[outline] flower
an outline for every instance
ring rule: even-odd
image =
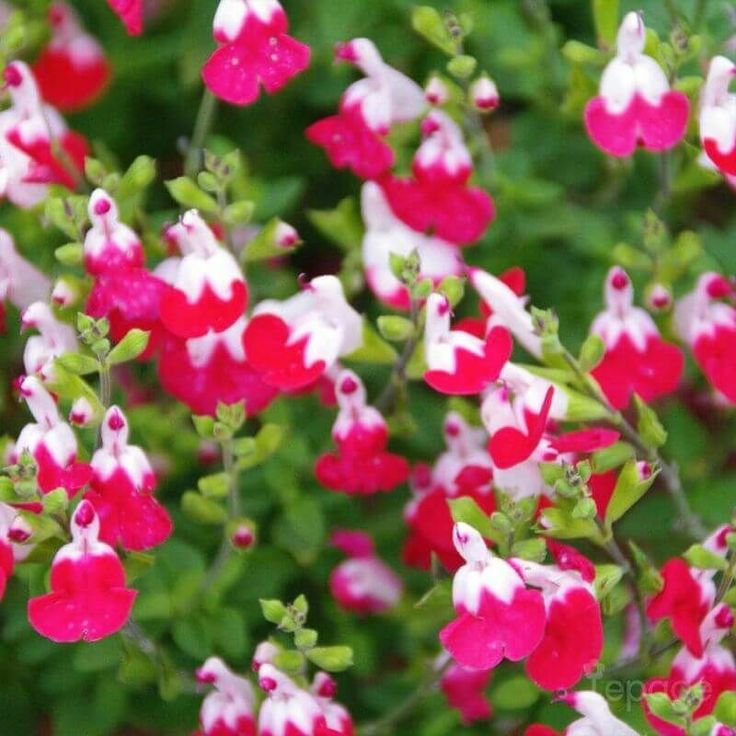
[[[107,0],[110,7],[119,17],[130,35],[140,35],[143,30],[143,0]]]
[[[330,574],[330,589],[334,598],[343,609],[362,614],[376,614],[390,609],[397,605],[403,591],[403,583],[399,577],[376,555],[372,539],[369,535],[362,532],[343,530],[336,530],[331,537],[332,544],[348,555],[348,559],[339,564]]]
[[[28,306],[21,316],[21,330],[32,328],[38,330],[39,334],[28,338],[24,350],[24,367],[27,374],[38,374],[42,381],[52,377],[54,360],[66,353],[74,352],[79,348],[75,330],[55,317],[51,309],[47,303],[38,301]]]
[[[578,711],[584,717],[571,723],[565,731],[566,736],[640,736],[637,732],[625,723],[613,715],[604,697],[594,691],[579,691],[560,696],[557,700],[566,704]],[[538,732],[534,736],[545,736],[544,731]]]
[[[471,103],[479,112],[488,112],[497,108],[500,103],[500,97],[495,82],[485,74],[473,82],[470,88],[469,92]]]
[[[165,508],[156,501],[153,495],[156,484],[156,478],[147,457],[140,447],[128,444],[129,427],[125,415],[118,407],[112,406],[106,413],[100,431],[102,446],[94,454],[91,464],[93,473],[90,490],[85,494],[85,499],[91,502],[99,517],[101,539],[108,544],[117,545],[128,551],[143,551],[160,545],[171,535],[173,528],[172,520]]]
[[[83,29],[74,9],[65,2],[55,1],[49,9],[49,19],[51,27],[51,39],[32,67],[43,98],[61,111],[72,112],[85,108],[99,97],[109,81],[111,74],[110,66],[99,43]]]
[[[338,358],[354,351],[362,345],[362,317],[347,302],[340,282],[334,275],[315,277],[305,285],[302,292],[284,301],[267,300],[258,304],[244,332],[243,339],[247,360],[267,384],[282,389],[298,389],[313,383],[327,372],[336,362]]]
[[[52,563],[50,579],[51,592],[28,600],[28,614],[30,623],[37,632],[47,638],[60,643],[81,641],[94,642],[118,632],[128,620],[137,592],[125,587],[125,572],[122,564],[112,548],[99,540],[99,520],[92,505],[87,501],[82,501],[73,514],[71,522],[72,541],[61,548],[56,554]]]
[[[628,405],[631,395],[636,392],[646,403],[673,392],[679,384],[684,366],[684,356],[678,347],[663,340],[652,318],[643,309],[633,306],[633,287],[627,274],[620,267],[614,267],[608,273],[605,288],[606,309],[597,316],[591,327],[591,333],[600,336],[606,348],[602,361],[592,370],[593,377],[598,381],[611,404],[617,409],[623,409]]]
[[[600,95],[589,101],[585,109],[585,126],[590,137],[599,148],[610,155],[620,157],[630,156],[639,144],[651,151],[662,151],[671,149],[683,139],[688,121],[690,106],[687,96],[683,92],[671,90],[665,73],[654,59],[644,54],[646,31],[641,14],[631,11],[625,16],[618,32],[616,57],[605,68],[600,85]]]
[[[723,56],[716,56],[711,60],[707,77],[702,93],[700,115],[700,136],[704,151],[709,160],[726,176],[736,175],[736,95],[729,92],[729,86],[736,73],[736,64]]]
[[[440,687],[450,707],[455,708],[459,712],[463,725],[469,725],[474,722],[490,718],[492,714],[491,706],[485,695],[485,690],[491,678],[492,670],[479,670],[467,669],[453,662],[440,678]]]
[[[454,526],[453,537],[457,550],[466,562],[455,574],[453,581],[453,603],[458,617],[440,631],[440,642],[458,664],[470,669],[487,670],[497,666],[504,658],[518,662],[529,656],[540,644],[544,635],[546,620],[543,598],[539,591],[526,588],[523,579],[514,567],[506,561],[491,554],[479,533],[467,524],[459,523]]]
[[[446,297],[436,293],[429,296],[426,308],[425,356],[428,369],[424,375],[425,381],[433,388],[442,393],[457,395],[470,395],[480,393],[493,381],[497,379],[503,366],[511,356],[513,345],[510,334],[506,329],[499,327],[492,329],[484,341],[464,331],[450,329],[450,305]]]
[[[337,685],[331,676],[324,672],[317,672],[314,677],[311,690],[324,714],[328,731],[325,732],[325,736],[354,736],[355,732],[351,716],[345,707],[335,701],[334,698],[337,693]]]
[[[259,98],[261,85],[269,94],[277,93],[293,78],[308,67],[311,53],[309,47],[288,35],[288,18],[278,0],[220,0],[213,22],[213,36],[219,47],[208,59],[202,70],[203,80],[212,93],[221,99],[232,104],[243,106],[253,104]]]
[[[254,712],[255,698],[252,685],[248,680],[233,673],[219,657],[209,657],[196,673],[197,679],[200,683],[212,685],[214,689],[204,698],[200,711],[200,721],[202,728],[202,736],[255,736],[256,728]]]

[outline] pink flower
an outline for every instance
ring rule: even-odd
[[[72,112],[87,107],[100,95],[109,82],[111,70],[102,48],[96,40],[83,29],[73,8],[65,2],[57,1],[52,4],[49,10],[49,17],[52,33],[50,41],[33,66],[33,71],[44,99],[64,112]]]
[[[332,164],[337,168],[348,168],[361,178],[374,179],[387,171],[394,163],[393,151],[384,139],[393,125],[412,121],[419,117],[426,107],[423,92],[413,81],[384,62],[374,44],[368,39],[360,38],[337,46],[336,59],[354,64],[365,74],[364,78],[350,85],[341,99],[338,114],[317,122],[307,129],[306,136],[313,143],[324,148]]]
[[[312,694],[296,685],[290,678],[271,664],[263,663],[258,671],[259,686],[268,694],[261,707],[258,722],[258,736],[328,736],[332,731],[328,728],[324,712],[318,701]]]
[[[457,523],[454,529],[454,539],[457,550],[467,562],[456,572],[453,582],[453,601],[458,617],[440,632],[440,642],[460,666],[472,669],[487,670],[497,666],[505,657],[511,661],[519,661],[529,656],[541,644],[545,629],[545,606],[540,592],[526,588],[523,579],[512,565],[490,553],[479,533],[467,524]]]
[[[50,307],[44,302],[39,302],[32,303],[23,313],[21,319],[21,329],[37,329],[39,334],[28,338],[24,350],[24,367],[27,374],[38,374],[42,381],[52,377],[54,360],[68,352],[74,352],[79,348],[75,330],[68,325],[56,319]]]
[[[145,268],[145,257],[141,241],[134,231],[119,220],[118,208],[113,198],[102,189],[96,189],[90,197],[88,213],[92,226],[85,236],[84,247],[85,268],[95,279],[85,307],[86,313],[95,318],[107,317],[110,322],[110,334],[114,341],[120,341],[133,327],[150,332],[149,343],[140,359],[147,359],[152,355],[162,340],[164,332],[160,317],[162,299],[167,290],[166,283]]]
[[[575,686],[581,678],[594,670],[600,658],[603,645],[603,633],[600,606],[594,594],[592,585],[575,569],[564,570],[557,565],[545,566],[517,559],[514,563],[527,584],[541,589],[544,600],[547,620],[543,639],[527,660],[526,669],[528,676],[539,686],[548,690],[563,690]]]
[[[495,208],[491,197],[480,188],[468,186],[468,180],[472,172],[472,159],[464,142],[461,129],[447,114],[439,110],[432,110],[423,122],[422,129],[425,137],[415,156],[412,168],[414,176],[410,178],[383,177],[381,183],[392,210],[402,221],[420,233],[432,233],[440,238],[459,245],[467,245],[479,239],[495,216]]]
[[[126,550],[146,550],[162,544],[172,533],[173,526],[168,512],[152,497],[157,481],[147,457],[140,447],[128,444],[129,427],[125,416],[118,407],[114,406],[107,411],[101,427],[102,447],[95,452],[91,462],[93,473],[90,490],[85,495],[85,499],[92,503],[100,519],[100,539],[112,545],[117,545]]]
[[[130,35],[140,35],[143,30],[143,0],[107,0],[110,7],[119,17]]]
[[[42,493],[47,493],[60,487],[65,488],[69,496],[73,497],[77,491],[89,482],[92,473],[89,464],[77,462],[77,440],[70,426],[62,420],[53,398],[43,386],[37,377],[30,376],[23,379],[20,384],[20,391],[36,421],[25,426],[20,433],[10,460],[15,463],[23,452],[28,452],[33,458],[37,466],[37,482]]]
[[[48,299],[51,286],[49,279],[39,270],[17,252],[12,236],[6,230],[0,229],[0,331],[5,330],[5,302],[8,301],[20,310],[24,310],[36,301],[44,301]]]
[[[439,76],[433,75],[429,80],[424,89],[425,98],[428,103],[433,106],[441,106],[447,103],[449,99],[449,91],[446,83]]]
[[[0,503],[0,600],[2,600],[6,590],[7,584],[13,573],[17,557],[15,548],[9,536],[11,526],[18,513],[9,505]]]
[[[486,75],[479,77],[471,86],[470,91],[470,98],[471,102],[476,109],[481,112],[488,112],[497,108],[500,103],[500,97],[495,82]]]
[[[50,579],[51,593],[29,599],[28,614],[31,625],[41,635],[56,642],[97,641],[118,632],[128,620],[137,592],[125,587],[125,574],[123,566],[112,548],[99,541],[99,521],[92,505],[83,500],[72,516],[71,525],[72,540],[58,551],[52,563]]]
[[[724,692],[736,690],[736,662],[731,652],[721,645],[721,641],[730,631],[734,623],[734,616],[726,604],[720,604],[710,611],[701,626],[700,635],[705,645],[701,656],[695,656],[686,646],[675,656],[668,677],[647,680],[644,689],[644,693],[664,692],[674,699],[680,696],[685,689],[699,682],[704,686],[704,699],[694,714],[695,719],[704,717],[712,713],[719,696]],[[650,712],[645,703],[645,713],[649,722],[660,736],[685,736],[685,730],[675,725],[662,721]]]
[[[199,683],[213,685],[213,690],[204,698],[200,712],[200,721],[204,736],[255,736],[256,728],[254,712],[255,698],[252,686],[248,680],[233,673],[219,657],[210,657],[196,673]]]
[[[248,290],[245,280],[236,260],[226,249],[219,245],[213,232],[196,210],[190,210],[183,215],[178,223],[167,230],[166,237],[178,247],[183,257],[179,260],[169,264],[169,268],[157,271],[170,285],[161,298],[161,320],[166,328],[175,335],[185,339],[204,336],[209,330],[224,331],[243,316],[248,300]]]
[[[733,298],[734,290],[728,279],[714,272],[708,272],[700,276],[694,290],[676,302],[674,314],[675,327],[680,336],[690,347],[697,363],[712,385],[719,392],[732,404],[736,404],[736,308],[731,304],[720,300]]]
[[[206,85],[217,97],[231,104],[244,106],[252,104],[258,99],[261,85],[270,94],[278,92],[294,77],[306,69],[310,60],[310,48],[288,35],[288,19],[278,0],[220,0],[213,22],[213,36],[220,47],[209,57],[202,70],[202,76]]]
[[[485,690],[491,678],[492,671],[467,669],[457,664],[453,663],[443,675],[440,681],[440,687],[449,705],[460,713],[461,720],[464,725],[469,725],[474,722],[491,718],[492,712],[490,703],[485,695]]]
[[[425,381],[433,388],[442,393],[457,395],[471,395],[479,393],[498,378],[502,368],[511,356],[513,345],[510,334],[503,328],[493,328],[484,341],[464,331],[450,329],[451,312],[449,303],[444,296],[436,293],[429,296],[426,308],[425,356],[428,369],[424,375]]]
[[[233,404],[243,400],[248,415],[253,416],[264,410],[279,393],[277,389],[265,383],[260,375],[246,360],[243,339],[246,323],[245,318],[240,318],[232,326],[221,332],[210,331],[205,336],[183,340],[170,335],[163,343],[158,370],[159,379],[163,388],[188,406],[197,414],[214,415],[219,402]]]
[[[337,685],[331,676],[324,672],[317,672],[314,677],[311,690],[319,705],[325,717],[327,729],[332,730],[334,734],[325,733],[325,736],[354,736],[355,731],[351,717],[346,708],[334,700],[337,693]]]
[[[361,614],[376,614],[390,609],[397,605],[403,591],[403,584],[400,578],[376,555],[372,539],[368,534],[356,531],[336,530],[332,535],[331,540],[333,545],[348,555],[348,559],[337,566],[330,575],[330,590],[336,601],[343,609]]]
[[[88,152],[88,144],[82,136],[67,129],[65,122],[54,108],[43,104],[36,82],[30,69],[24,62],[14,61],[7,66],[4,73],[7,88],[11,98],[11,107],[0,114],[0,193],[17,206],[25,208],[33,207],[46,196],[48,184],[55,183],[74,190],[76,182],[76,173],[83,170],[85,157]],[[70,170],[54,153],[52,144],[55,140],[62,147],[74,170]]]
[[[736,64],[723,56],[716,56],[711,61],[707,78],[702,93],[700,115],[700,136],[705,153],[710,161],[726,176],[736,175],[736,95],[729,92],[730,84],[736,74]]]
[[[409,465],[403,457],[387,452],[388,432],[384,417],[374,408],[367,405],[365,388],[357,375],[351,371],[344,370],[337,377],[335,392],[340,409],[332,431],[332,437],[338,449],[337,453],[326,453],[320,456],[315,465],[315,474],[320,483],[333,490],[362,495],[390,491],[405,481],[409,474]]]
[[[673,392],[679,384],[684,366],[684,359],[681,349],[663,340],[652,318],[643,309],[633,306],[633,287],[627,274],[620,267],[613,267],[608,274],[605,287],[606,310],[597,316],[591,327],[591,333],[600,336],[607,348],[602,361],[592,372],[612,405],[619,410],[628,406],[631,395],[636,392],[646,403]]]
[[[669,150],[681,141],[686,131],[690,106],[687,96],[682,92],[670,90],[666,75],[656,61],[643,53],[645,43],[646,31],[641,15],[631,11],[625,17],[618,32],[616,57],[606,67],[601,80],[599,96],[590,100],[585,110],[585,124],[589,135],[597,146],[610,155],[620,157],[630,156],[639,144],[651,151]]]
[[[302,292],[284,301],[267,300],[257,305],[243,335],[243,343],[249,364],[259,373],[267,384],[282,389],[298,389],[313,383],[335,365],[339,357],[350,354],[362,345],[362,317],[347,302],[340,282],[334,275],[315,277],[306,284]]]
[[[380,301],[398,309],[408,310],[410,306],[409,290],[395,277],[390,265],[391,253],[406,257],[415,249],[420,259],[420,278],[430,278],[436,286],[447,276],[461,276],[464,270],[464,264],[459,250],[452,244],[437,237],[425,235],[410,228],[395,215],[386,199],[385,193],[376,182],[368,182],[363,185],[361,200],[362,213],[366,231],[363,241],[363,264],[368,285]]]

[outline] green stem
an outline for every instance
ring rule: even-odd
[[[705,20],[707,8],[708,0],[698,0],[695,9],[693,16],[692,25],[694,31],[698,31]]]
[[[421,312],[412,296],[410,318],[414,327],[414,332],[404,345],[404,349],[394,365],[389,382],[375,403],[375,408],[383,414],[393,409],[398,397],[406,391],[407,371],[408,366],[421,338],[420,318]]]
[[[576,358],[565,349],[563,355],[568,366],[572,369],[580,384],[589,396],[599,403],[606,411],[608,421],[619,430],[624,438],[631,442],[641,455],[660,469],[660,477],[674,504],[685,531],[694,539],[702,539],[708,532],[700,519],[690,508],[676,464],[667,462],[656,449],[648,447],[636,429],[613,407],[597,385],[582,371]]]
[[[185,173],[190,176],[195,176],[201,168],[202,160],[202,150],[206,139],[214,123],[217,111],[217,99],[209,90],[205,88],[200,104],[195,123],[194,129],[187,153],[185,165]]]
[[[670,17],[671,23],[676,26],[679,22],[679,14],[676,6],[674,0],[664,0],[665,7]]]
[[[672,196],[672,164],[670,152],[663,152],[658,158],[658,164],[659,190],[656,197],[653,209],[656,214],[661,215],[668,204]]]

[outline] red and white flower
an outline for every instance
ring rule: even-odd
[[[152,497],[156,486],[156,477],[147,457],[140,447],[128,444],[129,426],[123,412],[114,405],[107,411],[100,430],[102,445],[94,454],[91,464],[93,472],[90,490],[85,494],[85,499],[91,502],[99,516],[100,526],[100,539],[111,545],[117,545],[126,550],[142,551],[160,545],[170,536],[173,526],[168,511]]]
[[[48,299],[51,286],[49,279],[40,271],[18,253],[11,235],[5,230],[0,228],[0,331],[5,330],[5,302],[8,301],[21,311],[27,308],[36,301],[44,301]]]
[[[673,392],[679,384],[684,366],[684,356],[678,347],[663,340],[651,316],[643,309],[633,306],[633,287],[627,274],[619,266],[609,270],[604,289],[606,309],[597,316],[591,327],[591,333],[599,336],[604,342],[606,349],[603,359],[592,372],[608,399],[615,408],[622,409],[627,406],[633,393],[638,394],[646,403]]]
[[[71,526],[72,541],[58,551],[52,563],[50,578],[51,593],[29,599],[28,614],[30,623],[39,634],[58,643],[81,641],[94,642],[118,632],[128,620],[137,592],[125,587],[125,574],[123,566],[113,549],[99,540],[99,520],[92,505],[83,500],[72,515]]]
[[[250,105],[258,100],[261,86],[270,94],[278,92],[293,78],[308,67],[311,53],[309,47],[288,35],[288,18],[278,0],[220,0],[213,22],[213,36],[219,47],[209,58],[202,69],[202,76],[207,87],[219,98],[234,105]]]
[[[89,464],[77,462],[77,440],[70,426],[62,420],[55,401],[36,376],[27,376],[20,383],[20,392],[37,422],[25,425],[21,432],[11,455],[11,462],[16,463],[23,452],[28,452],[33,458],[37,466],[37,482],[42,493],[47,493],[60,487],[64,487],[70,497],[89,482],[92,473]]]
[[[346,301],[342,286],[334,275],[318,276],[305,284],[301,292],[284,301],[267,300],[258,304],[246,328],[243,338],[247,360],[269,385],[283,389],[298,389],[312,384],[336,364],[339,357],[350,354],[362,345],[362,317]]]
[[[430,105],[440,107],[448,102],[450,97],[448,86],[442,78],[433,74],[425,86],[424,91],[425,99]]]
[[[453,662],[446,670],[440,680],[440,688],[450,706],[459,712],[463,725],[469,725],[477,721],[489,719],[492,714],[491,704],[484,694],[492,675],[492,670],[478,670],[465,668]]]
[[[14,571],[15,563],[18,559],[22,559],[22,554],[16,551],[18,546],[13,544],[9,536],[10,529],[17,515],[17,511],[12,507],[4,503],[0,503],[0,601],[3,598],[9,581]]]
[[[49,18],[51,29],[51,40],[32,67],[43,98],[50,104],[65,112],[72,112],[86,107],[99,97],[110,79],[111,69],[100,44],[84,30],[74,9],[65,2],[56,0],[49,9]]]
[[[118,16],[124,25],[127,31],[131,35],[140,35],[143,31],[143,0],[107,0],[110,7]]]
[[[330,733],[323,710],[316,698],[309,692],[299,687],[296,683],[270,663],[263,663],[258,670],[259,686],[267,693],[267,697],[261,706],[258,723],[258,736],[326,736]]]
[[[711,60],[707,78],[702,92],[699,123],[701,140],[706,156],[725,176],[736,176],[736,94],[729,92],[729,87],[736,74],[736,64],[723,56],[716,56]]]
[[[393,125],[416,120],[426,108],[424,93],[416,83],[384,62],[374,44],[369,39],[359,38],[337,46],[336,59],[355,64],[366,76],[351,85],[342,96],[338,114],[319,121],[308,128],[306,134],[308,139],[325,150],[332,164],[337,168],[349,168],[360,178],[373,179],[386,172],[394,163],[393,151],[384,139]]]
[[[495,82],[487,75],[483,75],[476,80],[471,86],[469,92],[471,104],[480,112],[489,112],[497,108],[500,103],[500,96]]]
[[[334,734],[328,734],[324,736],[354,736],[355,731],[351,716],[345,707],[338,703],[334,699],[337,693],[337,684],[331,676],[324,672],[317,672],[314,677],[311,690],[325,716],[327,729],[331,730]]]
[[[685,689],[700,682],[703,686],[703,700],[693,715],[697,719],[711,714],[720,695],[724,692],[736,690],[736,662],[731,652],[721,644],[722,639],[729,634],[734,624],[734,616],[729,607],[721,603],[711,610],[700,627],[700,635],[704,645],[701,656],[695,656],[686,646],[674,657],[668,677],[655,678],[645,682],[644,693],[664,692],[674,699],[680,697]],[[653,715],[647,707],[645,702],[645,713],[652,727],[662,736],[685,736],[685,730],[673,724],[665,722]]]
[[[363,185],[361,200],[362,214],[366,229],[362,247],[363,261],[367,283],[378,299],[392,307],[407,310],[410,306],[410,296],[407,287],[399,281],[391,270],[390,255],[395,254],[405,257],[416,250],[420,261],[420,278],[430,278],[437,286],[446,276],[461,276],[465,268],[461,254],[456,246],[435,236],[425,235],[414,230],[400,220],[392,210],[381,187],[376,182],[368,182]]]
[[[251,683],[246,679],[232,672],[219,657],[210,657],[196,672],[198,682],[214,686],[213,690],[204,698],[200,711],[201,736],[256,736],[256,726],[254,713],[255,697]]]
[[[376,614],[390,609],[397,605],[403,591],[403,582],[376,554],[373,542],[369,535],[362,532],[346,530],[336,530],[331,537],[332,544],[346,554],[349,558],[337,566],[330,575],[330,589],[334,598],[343,609],[361,614]]]
[[[387,452],[388,432],[386,422],[380,412],[367,404],[365,387],[358,376],[351,371],[345,370],[339,374],[335,383],[335,393],[339,407],[339,412],[332,430],[332,436],[337,448],[337,453],[326,453],[320,456],[315,465],[315,474],[320,483],[332,490],[361,495],[390,491],[405,481],[409,474],[409,465],[403,457]]]
[[[445,113],[439,110],[432,110],[422,123],[424,139],[415,156],[412,168],[413,178],[384,177],[381,182],[391,208],[399,218],[417,232],[435,235],[439,238],[460,245],[467,245],[479,239],[495,216],[495,208],[491,197],[482,189],[467,185],[472,172],[472,158],[465,144],[461,128]]]
[[[38,374],[43,381],[52,377],[54,360],[68,352],[74,352],[79,348],[75,330],[70,326],[57,319],[47,303],[39,301],[28,306],[21,316],[21,329],[35,329],[40,333],[27,339],[24,350],[24,367],[27,374]]]
[[[594,670],[600,658],[603,646],[603,632],[600,606],[594,594],[590,573],[591,563],[580,567],[583,571],[568,566],[566,570],[557,565],[543,565],[523,560],[513,560],[514,564],[527,584],[540,589],[544,598],[547,620],[543,639],[527,659],[526,672],[538,686],[548,690],[563,690],[575,686],[581,678]]]
[[[733,300],[734,288],[728,279],[715,272],[701,274],[694,290],[677,301],[674,313],[675,327],[681,338],[691,349],[697,363],[713,387],[718,391],[732,404],[736,404],[736,308],[726,300]]]
[[[453,582],[453,603],[458,617],[440,632],[440,641],[458,664],[470,669],[487,670],[497,666],[504,658],[518,662],[529,656],[540,644],[544,635],[546,619],[544,601],[539,591],[526,588],[523,579],[512,565],[490,552],[480,534],[467,524],[457,523],[454,529],[454,540],[457,550],[467,562],[455,574]]]
[[[511,356],[513,345],[509,332],[501,327],[493,328],[484,341],[464,331],[450,329],[451,307],[445,296],[435,293],[428,298],[426,308],[425,357],[428,368],[424,375],[425,381],[433,388],[442,393],[458,395],[471,395],[480,393],[492,382],[497,379],[504,365]]]
[[[219,244],[213,232],[196,210],[190,210],[183,215],[178,223],[167,230],[167,239],[178,247],[182,255],[181,260],[164,262],[167,266],[156,273],[169,284],[161,300],[161,320],[166,328],[175,335],[185,339],[204,336],[209,330],[224,331],[244,315],[248,300],[248,290],[241,269],[233,256]]]
[[[163,388],[188,406],[197,414],[214,416],[218,403],[233,404],[244,400],[247,414],[252,417],[264,410],[279,393],[277,389],[265,383],[260,375],[246,360],[243,338],[247,320],[243,316],[222,332],[209,331],[205,336],[183,340],[171,335],[163,341],[158,369],[158,376]]]
[[[649,151],[664,151],[672,148],[681,141],[686,131],[690,107],[688,98],[683,92],[671,90],[665,73],[654,59],[644,54],[646,31],[641,14],[631,11],[625,17],[618,32],[616,57],[608,64],[601,79],[599,96],[589,101],[585,110],[585,123],[588,134],[596,145],[611,156],[629,157],[640,144]]]
[[[77,172],[83,171],[85,157],[88,152],[87,142],[82,136],[69,130],[61,116],[54,108],[43,103],[37,84],[28,65],[20,61],[14,61],[7,66],[4,73],[5,82],[11,98],[11,107],[0,114],[0,194],[19,207],[29,208],[34,206],[46,196],[48,184],[55,183],[71,189],[75,188]],[[75,170],[71,170],[54,153],[52,143],[58,142]]]

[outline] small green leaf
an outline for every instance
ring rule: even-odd
[[[83,262],[84,253],[82,244],[75,242],[58,247],[54,252],[55,258],[63,265],[69,267],[79,265]]]
[[[223,218],[226,224],[233,226],[244,225],[251,221],[255,208],[255,204],[251,201],[243,200],[227,205],[223,213]]]
[[[227,513],[224,508],[214,501],[204,497],[200,494],[194,491],[188,491],[184,493],[181,503],[183,511],[193,520],[202,524],[215,525],[225,524],[227,518]]]
[[[312,629],[307,629],[305,628],[295,632],[294,641],[296,647],[301,650],[306,650],[311,649],[316,646],[318,639],[318,632]]]
[[[523,710],[529,708],[539,699],[541,692],[530,680],[522,675],[514,675],[492,689],[489,697],[494,707],[500,710]]]
[[[307,657],[311,662],[327,672],[339,672],[348,669],[353,663],[353,650],[349,646],[339,646],[320,647],[316,647],[307,652]]]
[[[590,334],[583,344],[580,351],[579,360],[580,367],[583,372],[588,373],[599,365],[604,356],[606,348],[605,344],[600,336],[596,334]]]
[[[512,556],[531,561],[540,563],[544,561],[547,549],[545,541],[540,538],[535,538],[531,539],[523,540],[517,542],[512,545],[511,552]]]
[[[605,521],[609,526],[619,519],[633,506],[640,500],[653,483],[658,472],[647,466],[647,472],[643,474],[641,468],[647,464],[640,465],[636,460],[629,460],[620,472],[610,501],[606,511]]]
[[[448,503],[454,523],[462,522],[468,524],[478,531],[481,535],[487,539],[496,539],[497,535],[491,524],[490,516],[485,513],[474,499],[470,497],[462,496],[455,499],[448,499]]]
[[[241,258],[241,263],[249,263],[272,258],[282,257],[291,253],[301,244],[300,240],[284,244],[279,240],[281,232],[286,225],[278,218],[272,218],[258,233],[254,238],[249,241],[243,250]]]
[[[654,411],[636,394],[634,394],[634,400],[637,411],[638,421],[637,428],[646,446],[653,449],[659,448],[665,444],[668,434]]]
[[[392,342],[404,342],[414,335],[415,331],[415,327],[411,320],[404,317],[392,315],[383,315],[378,318],[377,323],[378,331],[383,338]]]
[[[619,467],[629,460],[635,457],[635,450],[631,445],[623,441],[619,441],[608,447],[594,452],[591,458],[593,468],[596,473],[604,473],[615,468]]]
[[[212,439],[214,436],[214,427],[215,421],[213,417],[204,415],[201,416],[193,415],[192,420],[198,435],[204,439]]]
[[[219,208],[216,200],[208,194],[201,190],[193,180],[185,176],[184,176],[165,182],[167,189],[174,200],[184,207],[191,208],[195,208],[203,212],[211,214],[217,213]]]
[[[721,693],[715,705],[714,714],[719,721],[728,726],[736,727],[736,692],[731,690]]]
[[[477,67],[477,61],[473,56],[467,55],[458,55],[451,59],[447,64],[447,69],[448,73],[457,79],[464,80],[470,78],[474,73]]]
[[[456,49],[455,44],[443,19],[438,10],[429,6],[420,6],[413,9],[411,22],[413,30],[448,55],[453,55]]]
[[[690,565],[699,569],[708,570],[724,570],[727,566],[727,562],[723,557],[699,544],[693,544],[683,555]]]
[[[599,44],[604,48],[609,49],[614,47],[617,35],[620,15],[619,0],[592,0],[594,22]]]
[[[672,701],[666,693],[657,692],[653,693],[645,694],[648,707],[652,714],[665,722],[679,725],[683,723],[683,717],[675,709]]]
[[[200,492],[204,497],[217,499],[227,497],[230,489],[230,478],[225,472],[206,476],[199,479],[198,484],[198,488]]]
[[[137,358],[144,353],[148,345],[150,337],[150,332],[134,328],[129,331],[125,336],[110,352],[107,359],[111,365],[116,365],[131,361]]]
[[[598,600],[601,600],[610,594],[614,587],[620,582],[623,577],[623,571],[621,566],[610,564],[596,566],[596,574],[594,584],[595,595]]]
[[[99,364],[98,360],[92,357],[78,353],[66,353],[56,359],[56,363],[70,373],[76,375],[86,375],[99,371]]]
[[[287,650],[282,650],[275,655],[273,661],[275,666],[280,670],[290,675],[294,676],[300,674],[304,668],[304,655],[301,651]]]
[[[263,616],[268,622],[278,625],[285,615],[287,610],[285,605],[280,600],[274,599],[260,599],[260,604]]]
[[[381,365],[392,365],[398,357],[396,351],[392,346],[382,339],[378,333],[370,324],[367,319],[364,319],[363,326],[363,342],[362,346],[350,354],[344,357],[345,362],[354,362]]]

